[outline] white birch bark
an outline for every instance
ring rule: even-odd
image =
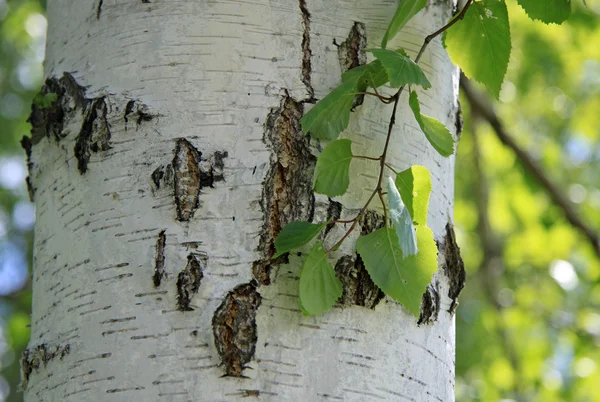
[[[68,85],[67,71],[85,91],[76,88],[62,98],[65,113],[63,129],[41,123],[50,135],[35,137],[31,155],[31,177],[36,206],[33,294],[32,339],[23,362],[25,401],[230,401],[248,397],[276,401],[374,400],[453,401],[455,333],[448,279],[441,268],[432,281],[440,296],[436,322],[420,325],[403,307],[385,297],[373,308],[341,304],[320,317],[304,317],[298,308],[299,257],[291,255],[288,264],[277,264],[264,271],[274,230],[290,219],[324,220],[334,204],[319,195],[313,200],[304,187],[314,165],[296,128],[300,114],[313,96],[319,99],[340,82],[341,67],[337,45],[345,41],[355,22],[364,24],[368,46],[377,46],[397,5],[396,1],[306,0],[98,1],[52,0],[48,2],[48,38],[45,72],[55,85]],[[405,100],[401,100],[389,161],[401,170],[413,164],[424,164],[432,174],[433,185],[428,222],[441,245],[452,213],[454,158],[441,158],[420,133]],[[423,112],[439,119],[455,132],[457,111],[457,73],[436,38],[420,62],[434,88],[420,94]],[[379,155],[392,109],[368,98],[356,110],[343,137],[352,139],[355,154]],[[414,57],[425,35],[445,24],[452,12],[451,1],[434,1],[388,47],[404,46]],[[350,193],[335,200],[343,204],[342,217],[353,217],[375,185],[377,164],[353,160]],[[232,353],[229,370],[214,340],[217,331],[225,338],[235,336],[238,323],[248,334]],[[333,258],[356,259],[352,251],[357,232]],[[328,233],[326,243],[339,239],[341,228]],[[262,274],[271,284],[247,285]],[[313,141],[310,150],[316,155],[322,146]],[[254,321],[257,339],[254,349],[251,341]]]

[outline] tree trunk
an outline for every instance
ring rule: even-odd
[[[274,238],[286,223],[298,219],[322,222],[331,217],[353,217],[374,187],[377,164],[364,160],[353,161],[350,193],[332,201],[311,191],[315,157],[323,146],[300,133],[302,113],[340,82],[340,72],[366,62],[366,48],[377,46],[396,7],[396,1],[288,0],[166,2],[162,0],[97,1],[49,0],[45,92],[58,94],[52,108],[32,107],[32,139],[23,141],[30,157],[30,183],[36,206],[33,294],[32,339],[22,362],[26,401],[221,401],[252,397],[272,401],[380,400],[453,401],[456,278],[447,259],[452,252],[451,231],[445,230],[453,209],[453,158],[441,158],[425,140],[402,98],[389,161],[402,170],[413,164],[424,164],[432,174],[433,188],[428,219],[440,247],[440,266],[424,299],[421,324],[400,305],[386,297],[371,282],[353,248],[358,232],[331,259],[345,287],[341,302],[319,317],[306,317],[300,312],[297,294],[300,258],[295,253],[272,262]],[[457,75],[438,39],[430,45],[421,63],[434,88],[421,94],[422,110],[458,131]],[[379,156],[392,109],[368,97],[356,108],[344,137],[353,139],[354,154]],[[388,47],[404,46],[414,57],[425,36],[444,24],[452,14],[452,1],[434,1]],[[383,223],[375,209],[360,222],[363,234]],[[326,232],[326,245],[340,238],[342,227]]]

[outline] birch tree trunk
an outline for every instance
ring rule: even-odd
[[[351,192],[333,201],[311,192],[315,156],[323,146],[301,134],[299,121],[305,111],[340,82],[340,72],[366,62],[365,48],[377,46],[397,5],[396,1],[304,0],[98,1],[49,0],[45,91],[59,96],[51,109],[32,108],[32,138],[22,141],[30,156],[30,189],[36,203],[32,338],[22,361],[25,401],[225,401],[250,397],[274,401],[369,400],[453,401],[454,376],[454,304],[463,282],[450,224],[453,202],[453,157],[444,159],[426,142],[406,105],[399,108],[389,161],[402,170],[413,164],[425,165],[432,174],[433,188],[428,219],[440,246],[439,267],[424,298],[421,323],[374,286],[353,248],[358,232],[331,258],[344,285],[343,299],[330,311],[318,317],[303,317],[298,304],[299,258],[295,253],[272,262],[274,237],[287,222],[300,219],[321,222],[330,217],[353,217],[375,186],[376,163],[353,161]],[[430,45],[421,63],[434,88],[421,94],[422,111],[443,121],[453,132],[458,130],[457,73],[437,39]],[[342,135],[353,140],[355,154],[380,155],[391,109],[367,98],[352,114],[350,127]],[[414,57],[425,36],[444,24],[452,14],[452,1],[433,1],[388,47],[404,46]],[[375,208],[360,222],[363,234],[383,223]],[[327,231],[324,242],[331,244],[341,236],[343,227]]]

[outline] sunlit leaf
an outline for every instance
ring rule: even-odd
[[[474,2],[467,11],[463,19],[446,31],[444,38],[444,43],[452,61],[460,67],[466,75],[485,85],[494,96],[498,98],[503,80],[507,69],[511,48],[511,40],[507,8],[503,0],[483,0]]]
[[[399,191],[403,201],[411,216],[414,222],[421,225],[426,225],[427,221],[428,204],[431,191],[432,191],[431,174],[424,166],[415,165],[399,173],[396,177],[395,184]]]
[[[571,14],[571,0],[516,0],[525,11],[530,18],[534,20],[539,20],[545,23],[555,23],[560,24],[569,18]]]

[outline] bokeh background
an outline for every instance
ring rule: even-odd
[[[490,126],[462,96],[461,100],[465,127],[458,150],[457,162],[455,224],[468,276],[457,314],[456,396],[458,401],[578,401],[600,402],[600,257],[580,230],[566,221],[564,209],[558,206],[513,151],[502,144]],[[495,109],[507,132],[568,201],[570,207],[592,230],[600,230],[600,0],[573,1],[573,16],[561,26],[531,22],[513,0],[508,0],[513,46],[507,77]],[[27,120],[32,100],[42,83],[46,21],[44,17],[45,0],[0,0],[0,401],[19,401],[19,358],[29,339],[31,247],[34,212],[24,182],[27,172],[25,154],[18,141],[30,131]]]

